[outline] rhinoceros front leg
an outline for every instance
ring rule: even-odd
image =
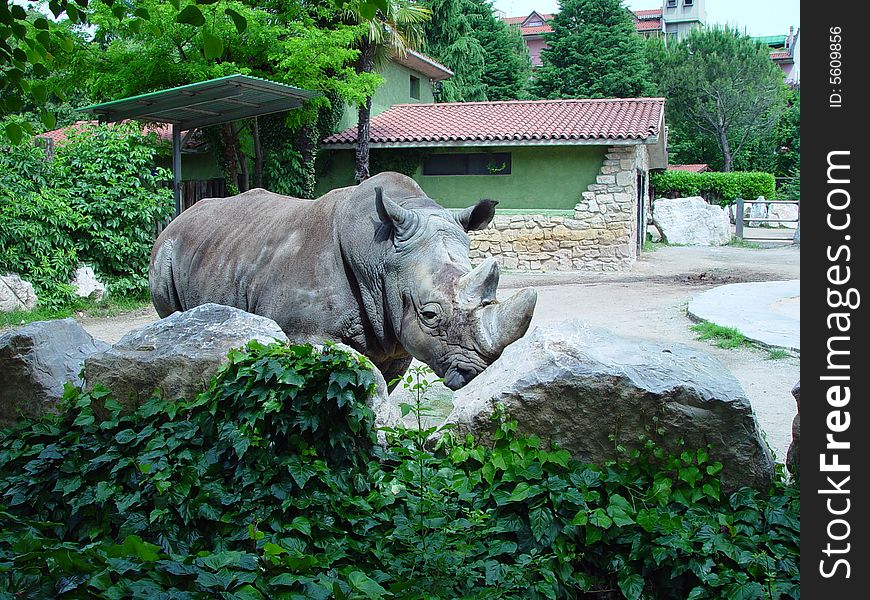
[[[399,383],[398,378],[405,374],[414,358],[409,355],[405,358],[391,360],[377,365],[387,383],[389,392],[392,392]]]

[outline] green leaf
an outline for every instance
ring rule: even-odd
[[[393,596],[390,592],[384,588],[374,580],[369,577],[364,573],[360,571],[353,571],[348,576],[348,580],[352,588],[360,592],[371,600],[376,600],[380,598]]]
[[[538,543],[545,539],[549,542],[550,533],[550,529],[554,521],[554,516],[551,510],[545,506],[530,509],[529,514],[530,527],[533,535]]]
[[[210,59],[215,59],[222,56],[224,49],[223,41],[217,36],[208,32],[203,32],[203,50],[205,58]]]
[[[231,8],[227,8],[224,12],[228,16],[230,17],[238,33],[242,35],[247,28],[248,23],[246,18]]]
[[[6,123],[5,130],[6,134],[9,139],[14,146],[20,143],[23,137],[23,130],[21,126],[14,122]]]
[[[607,529],[613,524],[613,520],[608,515],[603,508],[596,508],[589,517],[589,523],[601,529]]]
[[[644,584],[643,578],[639,574],[633,573],[629,573],[625,570],[618,576],[617,581],[618,585],[627,600],[638,600],[641,596],[643,592]]]
[[[117,433],[114,438],[117,443],[124,445],[129,443],[137,437],[137,433],[131,429],[126,429]]]
[[[196,26],[201,26],[205,24],[205,18],[199,8],[194,5],[188,5],[180,11],[176,18],[176,22]]]

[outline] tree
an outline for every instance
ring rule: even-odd
[[[670,121],[677,130],[699,137],[708,136],[715,143],[720,155],[723,171],[731,171],[740,152],[755,145],[763,135],[768,135],[781,113],[785,89],[782,72],[770,59],[767,47],[730,28],[715,27],[694,30],[679,43],[670,44],[663,56],[663,63],[653,70],[659,78],[660,91],[668,98],[668,113]]]
[[[49,90],[42,86],[32,87],[30,77],[42,78],[48,75],[50,66],[57,57],[73,50],[73,42],[63,32],[53,27],[52,20],[32,13],[10,0],[4,0],[0,7],[0,91],[8,88],[14,91],[0,102],[0,110],[4,115],[17,112],[21,96],[29,96],[38,106],[46,103]],[[127,21],[134,27],[150,26],[150,11],[141,2],[134,0],[119,2],[112,0],[100,0],[92,4],[108,7],[120,21]],[[65,17],[70,23],[88,23],[89,0],[48,0],[48,7],[55,18]],[[168,4],[173,8],[176,21],[197,28],[207,24],[199,4],[214,4],[214,0],[199,0],[185,3],[180,0],[173,0]],[[220,7],[222,12],[211,11],[210,25],[214,26],[220,20],[231,21],[240,33],[246,28],[246,20],[234,7]],[[9,121],[0,134],[17,144],[25,133],[33,134],[32,125],[28,122],[21,123]],[[372,18],[377,10],[385,10],[389,0],[354,0],[358,11],[367,18]],[[203,35],[211,58],[220,57],[223,52],[222,40],[212,35]],[[273,0],[263,3],[262,10],[272,13],[282,12],[286,5],[303,4],[290,1]],[[332,9],[345,5],[347,0],[326,0],[323,4]],[[43,111],[43,121],[49,122],[48,111]]]
[[[431,11],[431,18],[425,26],[425,52],[453,71],[454,75],[443,82],[439,101],[447,102],[482,101],[487,99],[485,85],[483,81],[485,66],[485,55],[484,50],[472,27],[470,15],[475,8],[471,0],[428,0],[427,4]]]
[[[550,22],[553,31],[548,37],[548,48],[541,52],[542,66],[537,70],[531,92],[538,98],[575,98],[635,97],[650,94],[652,87],[649,80],[642,39],[636,34],[631,16],[621,0],[560,0],[560,10]]]
[[[480,43],[484,54],[484,70],[482,76],[486,100],[495,101],[523,99],[528,97],[528,88],[532,74],[531,63],[528,50],[518,29],[510,26],[493,14],[492,6],[489,0],[469,0],[470,11],[469,20],[473,34]]]
[[[359,55],[356,68],[358,74],[370,74],[385,67],[388,63],[392,55],[404,56],[409,49],[420,47],[423,42],[423,25],[430,15],[429,10],[409,0],[387,0],[386,6],[378,9],[377,13],[372,16],[365,10],[366,5],[362,3],[345,4],[345,16],[350,22],[364,24],[366,28],[358,42]],[[358,127],[355,157],[355,181],[360,183],[369,177],[369,153],[371,109],[372,97],[369,93],[358,106]]]

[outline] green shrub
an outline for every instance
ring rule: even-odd
[[[309,347],[253,344],[234,352],[207,391],[191,402],[150,401],[126,417],[103,390],[84,393],[68,387],[64,414],[0,433],[0,597],[40,597],[303,598],[585,598],[798,598],[799,499],[797,489],[778,480],[768,494],[743,488],[726,497],[718,487],[719,464],[710,461],[704,449],[668,457],[651,442],[620,461],[597,467],[574,462],[567,452],[516,434],[517,423],[501,420],[491,446],[445,438],[433,453],[422,448],[422,435],[397,429],[388,432],[389,448],[373,446],[372,415],[362,401],[374,386],[371,365],[331,346],[321,353]],[[109,421],[96,422],[92,408],[94,401],[110,410]]]
[[[0,274],[11,272],[18,273],[34,285],[41,306],[52,309],[71,301],[73,289],[68,284],[81,261],[74,237],[90,227],[90,219],[73,209],[67,195],[61,190],[46,188],[41,191],[25,191],[23,185],[15,195],[8,195],[0,191]]]
[[[717,203],[724,206],[732,203],[738,198],[753,200],[760,196],[770,199],[775,198],[775,179],[772,174],[760,172],[711,172],[697,173],[675,170],[666,170],[653,173],[650,178],[657,197],[679,197],[702,196],[709,202]]]
[[[122,126],[90,126],[70,134],[69,139],[57,147],[53,160],[47,161],[42,149],[29,144],[0,149],[0,272],[13,271],[33,283],[44,308],[55,309],[70,301],[72,289],[68,284],[76,268],[86,263],[92,265],[114,295],[138,295],[147,289],[147,269],[157,224],[172,214],[171,191],[161,183],[170,177],[166,169],[155,169],[155,141],[144,139],[136,124]]]
[[[156,148],[153,140],[143,139],[139,123],[120,126],[90,126],[70,134],[68,140],[57,148],[52,166],[52,185],[65,191],[74,210],[92,221],[90,226],[75,235],[81,261],[93,265],[95,270],[106,278],[111,294],[137,294],[147,288],[147,271],[157,223],[164,221],[173,213],[172,191],[161,183],[172,178],[167,170],[155,167]]]

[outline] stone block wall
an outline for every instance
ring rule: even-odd
[[[596,181],[581,193],[572,218],[530,214],[524,215],[497,215],[486,230],[471,232],[471,262],[479,262],[490,255],[496,257],[500,265],[507,269],[546,271],[580,270],[587,271],[624,271],[630,269],[637,256],[637,172],[647,170],[647,152],[644,146],[616,146],[609,148]]]

